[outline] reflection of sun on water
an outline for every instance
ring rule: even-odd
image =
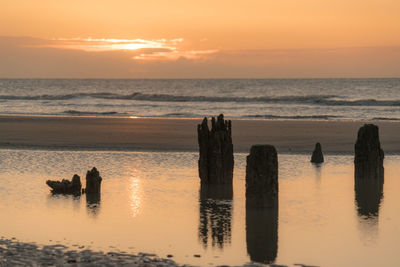
[[[129,194],[130,201],[130,205],[132,217],[136,217],[140,212],[141,202],[141,195],[140,180],[138,177],[136,171],[132,178],[131,176],[130,182],[130,186],[129,184],[130,190],[130,196]]]

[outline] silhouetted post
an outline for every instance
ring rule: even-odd
[[[274,262],[277,255],[278,229],[278,162],[277,153],[275,147],[270,145],[255,145],[251,147],[250,154],[247,158],[246,173],[246,238],[247,250],[251,260],[256,262],[260,262],[268,264]]]
[[[355,156],[354,160],[355,168],[355,197],[358,215],[363,219],[360,222],[368,221],[368,236],[370,239],[371,231],[371,227],[377,228],[380,205],[383,195],[384,173],[383,161],[384,159],[384,153],[380,146],[379,133],[378,126],[371,124],[366,124],[359,129],[357,140],[355,146]]]
[[[207,184],[232,184],[234,160],[233,153],[233,149],[231,129],[231,120],[225,121],[223,114],[219,114],[216,122],[213,116],[212,121],[211,130],[209,130],[207,118],[205,117],[202,122],[197,128],[198,134],[199,151],[200,153],[198,164],[199,168],[199,175],[202,183]]]
[[[250,155],[247,156],[246,175],[246,205],[250,205],[258,207],[274,207],[278,201],[278,164],[277,153],[275,147],[270,145],[255,145],[251,147]]]
[[[80,177],[76,174],[72,177],[72,181],[66,180],[67,179],[62,179],[62,181],[59,181],[47,180],[46,183],[52,190],[52,193],[57,194],[71,194],[80,195],[81,191],[81,184]]]
[[[101,183],[102,179],[99,174],[98,170],[94,167],[91,169],[93,170],[87,171],[86,178],[86,187],[85,192],[88,194],[100,194],[101,188]]]
[[[318,141],[315,146],[315,148],[312,154],[311,161],[313,163],[323,163],[324,161],[324,157],[322,151],[321,145]]]
[[[355,156],[354,160],[355,166],[355,180],[370,179],[377,179],[383,182],[384,172],[383,161],[384,157],[384,153],[380,146],[379,133],[378,126],[371,124],[366,124],[359,129],[358,134],[357,140],[355,146]]]

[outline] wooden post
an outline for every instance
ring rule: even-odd
[[[197,128],[198,134],[199,151],[200,153],[198,164],[199,170],[199,175],[202,183],[207,184],[232,184],[234,160],[231,127],[231,121],[225,121],[222,113],[218,117],[216,122],[213,116],[212,121],[211,130],[209,130],[207,118],[205,117],[202,122]]]

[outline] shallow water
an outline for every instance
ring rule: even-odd
[[[242,264],[253,260],[291,265],[295,263],[324,266],[400,266],[400,258],[398,241],[400,237],[400,185],[398,172],[400,156],[386,156],[385,161],[385,180],[382,197],[379,193],[361,201],[355,197],[353,172],[353,157],[326,155],[326,163],[318,168],[310,164],[308,155],[279,155],[279,212],[263,216],[248,210],[246,219],[245,196],[245,154],[235,154],[235,163],[233,193],[228,190],[218,194],[201,190],[197,170],[197,153],[48,151],[32,150],[0,150],[0,235],[9,238],[14,237],[21,241],[49,244],[62,243],[77,249],[81,246],[101,251],[151,252],[163,257],[172,253],[176,262],[199,265]],[[85,194],[80,197],[51,195],[45,183],[46,179],[65,178],[70,179],[75,172],[84,177],[85,172],[94,165],[98,168],[103,179],[100,199],[87,199]],[[268,238],[254,238],[261,235]],[[196,253],[202,257],[193,257]]]

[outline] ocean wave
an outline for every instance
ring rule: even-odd
[[[64,114],[75,115],[104,115],[102,116],[111,115],[126,115],[126,113],[119,113],[114,111],[108,112],[97,112],[83,111],[71,110],[67,110],[63,112]]]
[[[131,94],[97,93],[82,93],[59,95],[50,95],[46,94],[42,95],[25,96],[9,95],[0,95],[0,100],[42,100],[46,101],[53,100],[67,100],[83,98],[92,98],[96,99],[148,101],[159,102],[227,102],[250,103],[279,103],[310,104],[333,106],[400,106],[400,100],[381,100],[371,99],[349,100],[341,100],[342,97],[335,95],[302,95],[270,96],[248,97],[222,96],[194,96],[165,94],[149,94],[136,92]]]
[[[342,118],[340,116],[330,115],[286,115],[288,116],[282,115],[272,115],[266,114],[268,115],[246,115],[241,117],[244,118],[253,118],[272,119],[317,119],[326,120],[338,118]]]
[[[371,120],[378,120],[393,121],[400,121],[400,118],[396,118],[384,117],[375,117]]]
[[[260,97],[238,97],[230,96],[232,97],[220,96],[191,96],[183,95],[161,94],[149,94],[136,92],[131,94],[98,93],[82,93],[58,95],[50,95],[46,94],[42,95],[22,96],[14,95],[0,95],[0,100],[68,100],[76,98],[83,98],[87,97],[101,99],[128,100],[154,101],[159,102],[281,102],[279,101],[286,102],[302,102],[313,101],[317,102],[326,99],[328,99],[339,96],[331,95],[312,95],[298,96]]]
[[[321,102],[316,102],[318,103],[331,106],[400,106],[400,100],[379,100],[371,99],[351,100],[330,100],[327,99],[323,100],[319,101]]]

